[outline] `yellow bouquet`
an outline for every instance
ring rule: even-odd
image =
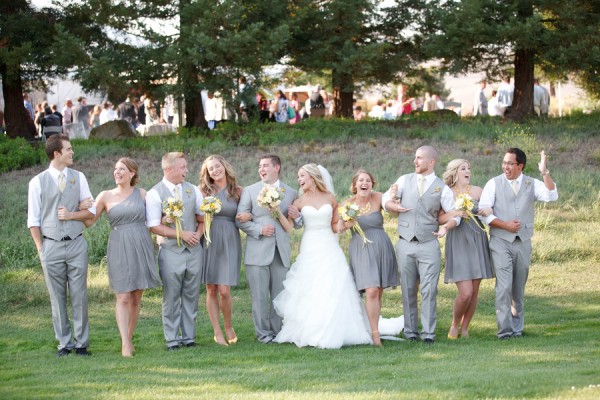
[[[162,203],[162,211],[167,218],[167,222],[176,224],[175,225],[177,241],[178,246],[181,246],[181,237],[182,233],[181,218],[184,213],[184,209],[182,200],[180,200],[170,197]]]
[[[210,230],[212,219],[214,214],[220,213],[222,206],[221,200],[213,196],[209,196],[204,198],[200,207],[200,211],[204,212],[204,217],[205,229],[204,234],[206,241],[207,248],[211,243],[210,234]]]
[[[338,212],[341,218],[345,222],[349,222],[354,221],[360,216],[365,214],[369,212],[370,208],[370,203],[368,203],[366,207],[362,208],[356,203],[347,202],[338,207]],[[364,232],[358,223],[357,223],[352,226],[353,230],[359,234],[363,241],[363,248],[366,243],[372,243],[366,236]]]
[[[257,203],[259,206],[270,210],[274,219],[278,219],[278,214],[277,210],[279,206],[284,198],[285,194],[285,189],[272,186],[268,185],[265,185],[258,195],[257,199]]]
[[[471,196],[467,193],[462,193],[456,197],[455,202],[455,206],[456,210],[464,212],[469,216],[463,219],[467,220],[472,219],[475,225],[479,227],[487,233],[489,233],[485,226],[480,225],[480,224],[475,217],[473,213],[475,206]]]

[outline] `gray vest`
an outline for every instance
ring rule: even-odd
[[[515,195],[510,184],[504,176],[501,175],[494,178],[495,184],[495,197],[493,209],[493,214],[500,219],[504,221],[508,221],[518,219],[521,223],[521,227],[519,231],[515,233],[502,229],[491,227],[489,235],[498,237],[509,242],[513,242],[518,235],[521,240],[528,240],[533,236],[534,228],[534,214],[535,194],[534,187],[535,183],[533,178],[523,175],[522,181],[517,195]]]
[[[443,181],[436,177],[424,194],[420,197],[418,191],[418,179],[417,174],[413,173],[405,176],[404,186],[403,188],[401,202],[402,207],[411,209],[410,211],[398,214],[398,233],[404,239],[409,241],[415,236],[419,242],[425,242],[437,239],[432,233],[438,229],[438,213],[441,207],[441,196],[445,185]]]
[[[40,227],[42,235],[55,240],[59,240],[68,235],[72,240],[83,232],[84,224],[80,221],[58,221],[58,211],[59,206],[64,206],[68,211],[72,212],[77,210],[80,200],[80,187],[79,172],[74,170],[69,169],[66,175],[66,185],[64,191],[61,193],[50,172],[46,170],[38,175],[40,181],[41,191],[41,222]]]
[[[196,193],[193,185],[187,182],[181,183],[182,194],[182,198],[184,209],[184,213],[181,220],[182,231],[196,231],[198,224],[196,218]],[[178,246],[176,238],[168,238],[157,235],[157,241],[160,246],[168,249],[176,253],[181,254],[187,247],[191,252],[192,250],[185,241],[181,241],[181,246]],[[153,187],[158,193],[162,202],[173,196],[172,193],[162,181]]]

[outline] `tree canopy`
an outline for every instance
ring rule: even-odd
[[[22,107],[22,88],[44,85],[45,79],[73,74],[86,90],[104,90],[113,101],[120,101],[129,93],[145,94],[158,100],[170,93],[185,100],[187,126],[205,127],[200,90],[220,91],[235,111],[239,103],[238,77],[247,76],[256,84],[260,84],[265,66],[282,63],[307,72],[331,77],[335,116],[350,116],[353,93],[358,84],[387,83],[401,79],[420,79],[428,86],[426,77],[435,77],[438,73],[422,67],[429,60],[439,60],[442,71],[453,73],[484,71],[493,81],[509,71],[515,76],[515,96],[511,113],[517,118],[531,114],[534,69],[556,80],[574,76],[590,93],[600,96],[600,2],[593,0],[515,0],[499,2],[495,0],[397,0],[382,10],[382,1],[370,0],[86,0],[70,3],[55,1],[58,7],[34,9],[28,0],[0,3],[0,70],[5,98],[7,131],[14,136],[33,137],[34,129]]]
[[[440,60],[444,69],[451,73],[474,72],[484,71],[490,80],[497,81],[508,72],[514,73],[515,95],[511,112],[513,117],[519,118],[533,113],[533,88],[534,70],[536,66],[545,73],[558,79],[564,79],[570,74],[577,76],[584,86],[593,90],[598,88],[599,78],[596,72],[600,63],[600,3],[592,0],[517,0],[507,1],[485,0],[448,0],[440,2],[425,0],[396,0],[395,4],[389,11],[392,15],[404,13],[409,9],[414,19],[414,33],[426,58]]]

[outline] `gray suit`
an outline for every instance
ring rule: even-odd
[[[50,296],[53,324],[56,338],[59,342],[58,349],[87,348],[89,343],[88,306],[87,278],[88,264],[88,245],[82,235],[84,224],[80,221],[59,221],[57,211],[60,205],[64,206],[70,211],[75,211],[78,207],[80,199],[80,191],[79,172],[68,168],[66,176],[67,185],[62,193],[47,170],[38,175],[41,187],[41,219],[40,228],[43,240],[40,256],[46,283]],[[67,307],[67,291],[69,296],[73,315],[73,334],[71,330]]]
[[[404,334],[409,339],[418,337],[418,311],[417,296],[420,285],[421,299],[421,307],[422,339],[435,339],[435,331],[437,320],[436,306],[437,288],[439,278],[441,253],[437,238],[431,233],[438,230],[438,213],[441,207],[441,196],[445,184],[437,177],[420,198],[418,191],[417,174],[406,174],[401,200],[402,207],[412,209],[398,215],[398,231],[400,238],[396,247],[398,257],[401,282],[403,309],[405,321]]]
[[[158,257],[159,272],[163,283],[163,327],[166,343],[168,347],[195,342],[196,332],[196,318],[198,311],[198,303],[203,261],[203,248],[199,245],[190,247],[184,240],[179,247],[176,239],[157,236],[160,247]],[[196,194],[194,188],[190,183],[184,182],[181,187],[184,214],[181,220],[183,231],[196,231],[198,224],[196,218]],[[162,201],[174,196],[162,181],[153,187],[159,195]]]
[[[261,181],[243,189],[238,208],[238,213],[251,213],[253,217],[252,221],[237,224],[247,235],[244,259],[247,277],[252,299],[252,311],[256,337],[261,342],[266,343],[272,340],[281,329],[282,321],[274,310],[272,300],[283,290],[283,282],[289,269],[291,256],[290,235],[283,228],[278,220],[274,220],[270,211],[258,205],[256,200],[264,185]],[[297,197],[297,192],[287,185],[281,183],[281,187],[285,190],[285,195],[280,206],[283,214],[287,216],[287,209]],[[271,224],[276,228],[274,236],[264,237],[261,233],[264,226]]]
[[[496,273],[495,301],[498,330],[497,337],[506,337],[522,334],[524,323],[524,291],[528,276],[532,250],[531,239],[534,228],[534,212],[535,196],[533,179],[523,175],[522,184],[516,196],[505,176],[501,175],[494,178],[495,184],[495,201],[493,207],[493,214],[500,219],[506,221],[519,219],[521,223],[520,230],[516,233],[494,227],[490,228],[490,248],[491,260]]]

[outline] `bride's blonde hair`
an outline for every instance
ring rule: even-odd
[[[321,192],[325,193],[329,192],[326,187],[325,183],[317,164],[313,163],[309,163],[301,167],[301,169],[305,170],[312,179],[314,180],[316,188]]]

